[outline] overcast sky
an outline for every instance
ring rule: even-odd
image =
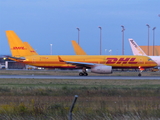
[[[58,55],[75,55],[71,44],[71,40],[75,40],[78,41],[78,33],[77,26],[80,30],[80,45],[88,54],[93,55],[98,55],[100,50],[100,30],[97,26],[102,26],[102,53],[107,55],[111,54],[116,55],[122,55],[122,24],[125,28],[124,35],[124,49],[125,47],[124,54],[127,55],[132,55],[132,53],[129,45],[128,38],[132,38],[140,45],[148,45],[148,28],[145,24],[150,24],[150,45],[153,45],[153,27],[156,27],[155,32],[155,44],[160,46],[160,17],[158,16],[160,13],[160,0],[0,0],[0,54],[3,55],[7,54],[11,54],[9,48],[5,32],[7,30],[14,30],[21,39],[23,41],[29,42],[32,47],[41,55],[50,55],[50,44],[53,44],[53,54]],[[109,50],[112,50],[112,53],[109,53]]]

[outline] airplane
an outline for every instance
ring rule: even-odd
[[[138,55],[147,56],[146,54],[138,45],[133,39],[128,39],[133,53],[133,55]],[[160,56],[148,56],[149,57],[154,61],[156,62],[158,67],[160,67]]]
[[[135,43],[134,43],[133,39],[129,39],[131,40],[130,43],[132,50],[133,52],[134,50],[134,55],[143,55],[147,56],[140,47],[138,49],[137,46],[139,46]],[[76,41],[73,40],[71,41],[76,55],[87,55],[84,51],[79,45]],[[152,71],[156,71],[159,69],[155,68],[157,69],[152,69]],[[140,73],[139,76],[141,76]],[[73,45],[73,43],[74,43],[74,44]],[[132,43],[132,44],[131,45],[131,43]],[[153,56],[153,58],[154,58],[154,57]],[[157,63],[158,65],[158,62]]]
[[[31,46],[28,42],[23,42],[24,44],[29,50],[32,56],[33,55],[38,55],[38,54]]]
[[[87,69],[91,69],[91,72],[95,73],[104,74],[110,74],[112,73],[112,69],[116,68],[129,69],[133,68],[136,69],[138,68],[140,71],[138,75],[139,76],[141,76],[141,72],[145,69],[147,68],[151,68],[157,66],[157,64],[151,59],[147,56],[143,56],[123,55],[97,55],[32,55],[27,48],[23,43],[19,37],[18,37],[14,31],[10,30],[9,30],[5,32],[7,33],[6,34],[11,52],[12,54],[12,56],[8,56],[9,59],[29,65],[46,68],[61,68],[82,69],[82,72],[79,73],[79,76],[87,76],[88,74],[86,70]]]
[[[86,53],[79,45],[75,40],[70,41],[72,42],[72,45],[74,49],[76,55],[88,55]]]
[[[36,55],[38,55],[38,53],[36,53],[36,51],[26,42],[22,42],[21,40],[17,40],[20,38],[15,34],[12,34],[12,36],[10,36],[11,38],[10,37],[11,41],[10,40],[12,48],[13,49],[15,50],[11,50],[12,56],[17,56],[18,57],[21,53],[21,56]],[[16,45],[14,48],[14,44],[16,43],[17,46],[19,45],[21,46],[17,47],[16,48]]]

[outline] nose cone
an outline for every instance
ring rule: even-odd
[[[160,62],[158,65],[157,62],[156,63],[153,59],[152,62],[152,67],[156,67],[156,66],[160,65]]]
[[[156,60],[152,60],[158,65],[156,66],[160,67],[160,61]]]
[[[158,60],[154,57],[148,57],[148,62],[145,63],[148,63],[148,67],[154,67],[158,66],[157,61]]]
[[[158,60],[154,60],[157,64],[158,67],[160,67],[160,59],[156,59]]]

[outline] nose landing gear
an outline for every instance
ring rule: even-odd
[[[141,73],[139,73],[138,76],[141,77]]]
[[[142,75],[141,74],[144,69],[144,68],[139,67],[140,72],[139,72],[138,76],[141,77]]]

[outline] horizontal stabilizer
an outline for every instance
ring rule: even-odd
[[[18,62],[23,61],[26,59],[23,57],[18,58],[16,57],[6,56],[8,59],[13,60]]]

